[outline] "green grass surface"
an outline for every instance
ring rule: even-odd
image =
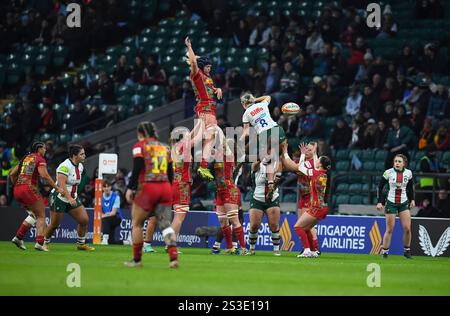
[[[98,246],[95,252],[78,252],[73,244],[51,244],[51,251],[47,253],[35,251],[32,243],[25,243],[28,248],[25,252],[18,249],[11,242],[0,242],[0,295],[187,295],[191,296],[204,295],[224,296],[281,295],[450,295],[450,258],[415,257],[412,261],[400,256],[391,256],[386,260],[378,256],[325,253],[318,259],[297,259],[295,253],[282,253],[282,257],[274,257],[271,252],[260,251],[254,256],[240,256],[210,255],[208,249],[183,248],[180,257],[180,268],[176,270],[168,269],[168,257],[162,248],[156,247],[157,253],[143,255],[143,268],[132,269],[123,267],[123,262],[131,258],[132,250],[131,246]],[[81,288],[69,288],[66,284],[66,279],[70,273],[66,271],[68,263],[78,263],[81,269]],[[370,273],[366,269],[369,263],[378,263],[381,268],[381,288],[368,288],[366,281]]]

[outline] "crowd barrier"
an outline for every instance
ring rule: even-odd
[[[349,216],[329,215],[326,219],[319,223],[316,228],[318,232],[320,248],[324,252],[363,254],[370,254],[375,255],[379,253],[385,228],[385,217],[373,216]],[[450,256],[450,252],[448,248],[450,241],[450,219],[412,218],[412,237],[411,252],[417,256]],[[201,248],[212,247],[216,236],[202,237],[197,235],[196,230],[200,227],[215,227],[219,226],[217,217],[214,212],[190,211],[187,216],[178,239],[179,247],[194,247]],[[11,240],[19,225],[28,214],[20,208],[2,207],[0,211],[0,240]],[[301,244],[293,228],[297,218],[297,214],[282,214],[280,220],[281,247],[282,251],[292,251],[296,252],[301,250]],[[69,215],[65,215],[60,227],[55,232],[51,242],[74,242],[77,236],[76,223]],[[260,228],[256,250],[272,250],[271,232],[265,217]],[[127,240],[131,233],[131,219],[129,210],[121,210],[124,218],[116,231],[116,240]],[[402,229],[401,224],[397,218],[389,254],[403,254]],[[87,238],[92,240],[93,209],[87,209],[90,216],[89,230]],[[163,238],[161,232],[156,231],[154,235],[154,245],[163,245]],[[244,231],[248,242],[249,220],[248,213],[244,213]],[[32,228],[26,236],[26,241],[32,241],[35,237],[35,228]]]

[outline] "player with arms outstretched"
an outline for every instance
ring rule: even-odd
[[[296,256],[302,258],[317,257],[318,255],[314,247],[313,238],[311,232],[311,228],[315,226],[319,221],[325,219],[328,212],[328,203],[327,205],[328,195],[329,177],[327,173],[331,168],[331,160],[326,156],[322,156],[314,161],[314,168],[308,169],[305,165],[305,155],[308,150],[305,145],[301,145],[301,157],[298,165],[291,160],[287,152],[287,145],[283,145],[283,153],[282,158],[283,164],[287,170],[293,170],[297,169],[301,173],[306,176],[309,182],[310,194],[310,204],[305,213],[302,214],[294,226],[296,232],[302,242],[304,249],[303,253]]]
[[[406,168],[408,163],[406,156],[399,154],[394,157],[394,164],[393,168],[389,169],[384,172],[379,184],[377,192],[378,198],[377,210],[383,211],[383,201],[386,200],[385,208],[386,230],[383,239],[383,243],[381,251],[384,258],[388,258],[389,249],[395,224],[396,215],[398,214],[403,230],[404,256],[409,259],[412,258],[410,249],[411,239],[411,220],[410,209],[415,207],[413,174],[410,170]],[[390,185],[387,200],[384,196],[383,189],[386,184]]]
[[[299,197],[298,202],[298,206],[297,213],[299,219],[303,213],[305,213],[310,206],[311,197],[310,196],[310,190],[308,177],[304,175],[297,170],[292,170],[297,173],[298,177]],[[317,156],[317,143],[310,143],[306,146],[305,159],[305,167],[309,169],[314,169],[314,161],[318,159]],[[319,255],[320,255],[320,249],[319,251],[317,232],[315,227],[311,228],[311,233],[313,237],[313,245]]]
[[[154,212],[157,219],[157,223],[167,245],[170,262],[169,266],[172,268],[178,268],[178,253],[176,245],[176,235],[173,229],[170,225],[172,200],[172,191],[168,176],[168,169],[171,163],[169,147],[158,140],[156,128],[154,124],[149,122],[141,122],[137,127],[138,141],[133,148],[133,169],[131,178],[126,193],[126,198],[128,203],[132,204],[132,229],[133,251],[133,259],[124,264],[128,267],[141,267],[142,250],[143,246],[143,226],[145,221],[149,216],[149,212]]]
[[[216,111],[215,113],[216,105],[213,95],[217,95],[217,99],[222,99],[222,89],[216,88],[210,75],[211,69],[211,62],[209,58],[204,56],[198,58],[194,52],[189,37],[186,37],[185,44],[188,50],[188,62],[190,66],[190,79],[194,88],[195,93],[197,100],[197,104],[195,109],[197,120],[191,135],[194,144],[200,142],[205,135],[206,140],[202,147],[202,159],[200,168],[197,170],[201,177],[210,181],[214,178],[208,167],[208,160],[211,155],[211,151],[214,143],[216,134],[224,140],[223,132],[217,127]]]
[[[20,162],[10,173],[10,177],[14,187],[14,197],[27,211],[29,215],[22,223],[12,241],[19,249],[26,250],[23,240],[24,236],[31,227],[36,224],[36,240],[35,249],[42,251],[49,251],[44,244],[45,218],[45,206],[41,194],[39,193],[38,184],[39,177],[42,177],[46,183],[61,193],[62,189],[55,183],[48,173],[44,157],[46,152],[46,145],[42,142],[35,142],[32,146],[32,153],[26,155]]]

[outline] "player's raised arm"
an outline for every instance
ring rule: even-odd
[[[185,44],[187,48],[188,52],[188,55],[189,63],[191,71],[191,76],[195,76],[198,73],[199,69],[197,63],[197,58],[192,48],[192,45],[190,40],[188,36],[185,39]]]
[[[306,145],[302,144],[300,147],[301,153],[300,159],[298,167],[298,171],[303,174],[308,176],[308,169],[305,164],[305,154],[307,150],[307,149]]]
[[[255,99],[255,103],[260,102],[266,101],[266,102],[270,104],[271,100],[271,96],[263,96],[259,97]]]
[[[317,154],[317,144],[318,143],[314,142],[312,143],[311,143],[313,147],[313,154],[314,168],[318,165],[319,159],[318,155]]]
[[[298,164],[295,163],[289,156],[287,150],[288,145],[285,143],[283,144],[281,144],[282,151],[281,160],[282,158],[282,163],[285,168],[286,171],[289,171],[298,173]]]

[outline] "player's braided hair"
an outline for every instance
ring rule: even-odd
[[[37,141],[33,143],[31,148],[32,152],[32,153],[36,153],[39,149],[45,147],[45,143],[41,141]]]
[[[146,138],[152,138],[150,137],[157,138],[158,138],[157,133],[156,127],[153,122],[145,121],[140,123],[139,124],[137,130],[138,132]]]
[[[331,185],[331,159],[327,156],[321,156],[319,159],[320,165],[321,163],[322,168],[326,170],[327,179],[325,195],[324,197],[326,202],[327,200],[328,202],[330,183]]]
[[[18,165],[19,170],[22,168],[23,162],[26,157],[32,153],[37,153],[37,151],[41,148],[45,147],[45,143],[41,141],[37,141],[33,143],[31,147],[31,152],[29,152],[23,156],[20,160]]]

